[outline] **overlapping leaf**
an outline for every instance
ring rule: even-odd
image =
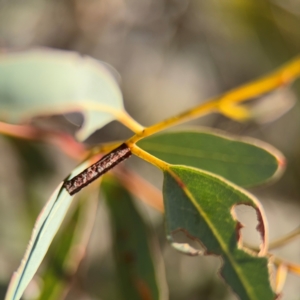
[[[9,54],[2,54],[0,57],[0,119],[9,122],[18,123],[34,116],[40,115],[59,114],[69,112],[80,112],[84,115],[85,119],[83,126],[78,132],[78,137],[82,140],[86,138],[96,130],[117,118],[118,114],[124,110],[121,92],[117,83],[113,77],[104,65],[98,61],[89,57],[84,57],[72,52],[49,50],[44,50],[40,49],[21,53]]]
[[[239,245],[239,233],[240,225],[234,218],[233,210],[236,205],[241,204],[250,205],[256,209],[259,223],[258,227],[263,239],[261,254],[266,251],[266,239],[267,235],[263,211],[258,201],[250,195],[236,186],[221,178],[214,176],[210,173],[202,172],[196,169],[183,166],[171,166],[164,173],[164,182],[163,189],[166,217],[166,224],[168,237],[172,241],[172,233],[178,230],[183,230],[193,237],[199,240],[204,246],[207,254],[213,254],[221,256],[223,262],[220,273],[225,280],[240,299],[247,300],[274,300],[276,296],[270,285],[268,266],[268,259],[265,257],[259,257],[253,256],[245,252]],[[195,254],[191,250],[189,254]],[[185,253],[189,249],[184,249]]]
[[[46,204],[39,216],[36,222],[26,251],[19,268],[12,278],[6,296],[5,300],[16,300],[20,299],[25,289],[34,275],[42,261],[52,241],[64,218],[71,203],[73,197],[69,195],[67,191],[63,188],[61,183],[56,189]],[[75,169],[69,177],[70,178],[74,176],[87,167],[87,163],[85,162]]]
[[[143,220],[134,206],[130,194],[114,179],[110,178],[103,181],[103,187],[110,212],[114,239],[114,252],[117,271],[119,279],[121,294],[122,299],[141,300],[152,300],[165,299],[165,293],[161,286],[163,279],[158,271],[156,263],[153,256],[153,248],[150,243],[148,230]]]
[[[190,166],[205,170],[222,176],[227,179],[241,186],[248,187],[260,184],[267,181],[271,178],[279,175],[282,171],[284,163],[284,158],[282,154],[272,147],[254,139],[241,139],[229,137],[224,134],[220,134],[213,131],[202,131],[190,130],[188,131],[170,132],[155,135],[144,139],[138,142],[138,146],[153,155],[171,164],[177,164]]]

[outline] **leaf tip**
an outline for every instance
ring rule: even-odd
[[[279,156],[281,157],[277,157],[278,166],[281,168],[285,168],[286,166],[286,160],[284,156]]]

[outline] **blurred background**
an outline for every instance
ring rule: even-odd
[[[106,62],[113,66],[121,75],[121,86],[127,111],[140,123],[147,126],[180,112],[212,97],[268,73],[297,55],[300,49],[300,2],[296,0],[233,0],[229,1],[179,0],[29,0],[0,0],[0,51],[28,49],[34,47],[48,47],[76,51]],[[4,296],[11,274],[17,267],[26,247],[35,218],[57,184],[78,164],[53,146],[34,142],[25,142],[0,135],[0,298]],[[271,240],[285,234],[299,226],[300,200],[300,82],[298,81],[289,89],[273,93],[268,97],[290,103],[296,99],[294,107],[280,118],[256,119],[246,123],[238,123],[219,115],[211,115],[189,123],[188,125],[214,127],[238,135],[245,135],[263,140],[278,148],[287,157],[287,169],[281,179],[273,185],[251,190],[263,203],[269,222]],[[165,242],[163,219],[159,213],[139,205],[157,237],[164,260],[166,276],[171,300],[206,300],[235,299],[216,273],[221,261],[215,257],[186,257],[176,252]],[[80,267],[80,286],[70,290],[69,299],[117,299],[114,292],[115,286],[114,267],[111,255],[111,240],[105,203],[99,203],[98,213],[87,254]],[[92,143],[129,138],[130,132],[119,124],[113,122],[93,135],[86,143]],[[153,167],[133,157],[127,165],[160,188],[162,183],[162,174]],[[300,278],[289,274],[282,299],[300,299]],[[287,246],[276,250],[277,254],[289,260],[300,263],[300,238]],[[252,213],[244,208],[239,211],[239,216],[248,227],[245,231],[251,241],[256,224]],[[51,126],[67,126],[62,118],[55,116],[44,121]],[[34,299],[33,293],[27,293],[27,299]],[[272,100],[268,105],[273,108]]]

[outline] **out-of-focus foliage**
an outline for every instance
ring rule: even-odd
[[[66,190],[62,188],[62,182],[55,190],[45,206],[39,215],[35,224],[33,230],[28,246],[25,253],[24,258],[13,278],[5,299],[20,299],[25,289],[33,277],[48,249],[52,240],[65,217],[73,198]],[[77,167],[70,176],[70,178],[87,167],[88,165],[86,161]]]
[[[121,73],[125,105],[129,112],[143,124],[147,125],[174,114],[203,100],[267,72],[300,52],[300,5],[298,0],[283,1],[277,0],[208,1],[192,0],[188,1],[168,0],[161,1],[149,0],[144,1],[130,0],[98,0],[48,1],[44,0],[16,1],[0,0],[0,52],[13,48],[21,49],[36,46],[45,46],[78,51],[109,63]],[[35,177],[34,168],[37,164],[35,154],[24,175],[24,163],[19,158],[18,145],[1,136],[0,141],[1,166],[0,172],[0,299],[4,294],[6,285],[12,272],[18,265],[30,234],[32,223],[36,216],[32,211],[38,212],[43,204],[33,198],[46,200],[56,185],[76,164],[53,147],[42,145],[34,145],[41,156],[49,161],[50,165],[48,178],[43,175]],[[195,123],[221,128],[234,133],[253,136],[273,144],[286,155],[288,163],[286,172],[281,181],[271,188],[256,191],[268,212],[271,239],[285,233],[299,225],[300,123],[300,106],[298,102],[290,112],[271,125],[258,126],[255,122],[243,124],[233,123],[220,116],[207,117]],[[164,251],[171,299],[232,299],[213,269],[220,263],[216,258],[191,258],[180,256],[162,240],[161,244]],[[89,256],[81,273],[79,284],[70,292],[74,299],[84,299],[86,288],[92,295],[106,299],[114,299],[114,269],[110,254],[110,243],[105,213],[102,206],[89,249]],[[128,133],[118,126],[113,125],[94,137],[94,141],[126,137]],[[283,299],[291,299],[300,293],[297,279],[288,276]],[[277,252],[288,259],[299,261],[299,242],[295,241],[291,246]],[[158,172],[139,164],[142,173],[156,184],[160,184]],[[154,226],[163,235],[161,217],[151,213]],[[52,125],[65,127],[66,123],[61,119],[45,120]],[[27,293],[33,295],[39,281],[38,277]],[[248,214],[241,209],[240,214],[247,224]],[[299,100],[299,82],[294,90]],[[250,232],[245,231],[250,239],[254,239]],[[190,268],[196,270],[191,274]]]
[[[8,54],[2,54],[0,57],[1,69],[0,67],[1,113],[2,119],[7,122],[19,123],[22,120],[27,120],[37,115],[61,114],[67,112],[78,112],[83,114],[84,118],[84,122],[77,135],[78,139],[83,140],[87,138],[95,131],[118,117],[123,111],[123,107],[122,94],[116,81],[107,69],[104,64],[89,57],[82,57],[76,53],[57,51],[44,50],[40,49],[22,53]]]
[[[132,202],[133,200],[127,190],[123,187],[114,178],[104,179],[103,186],[103,191],[105,195],[110,214],[111,228],[113,235],[113,250],[119,287],[119,294],[118,299],[122,300],[130,299],[134,300],[145,299],[156,299],[165,300],[167,294],[164,290],[166,287],[165,278],[159,275],[158,269],[159,263],[157,257],[159,254],[155,252],[155,248],[148,229]]]

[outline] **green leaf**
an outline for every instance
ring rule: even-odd
[[[18,123],[32,117],[40,115],[61,114],[69,112],[81,112],[84,116],[85,120],[83,126],[77,133],[78,138],[82,140],[86,138],[96,130],[102,127],[117,117],[124,110],[122,96],[121,92],[117,83],[111,74],[102,63],[90,57],[84,56],[71,52],[39,49],[41,50],[33,50],[21,53],[9,54],[1,54],[0,59],[0,119],[14,123]]]
[[[235,220],[233,210],[234,206],[241,204],[249,205],[256,209],[258,217],[259,223],[258,227],[263,238],[265,247],[267,234],[264,222],[264,214],[258,201],[246,192],[231,183],[209,173],[183,166],[170,166],[169,170],[164,172],[164,179],[163,192],[165,205],[166,219],[166,225],[168,237],[172,242],[172,233],[181,230],[185,231],[188,235],[200,241],[205,248],[205,254],[213,254],[221,256],[223,263],[220,273],[227,283],[238,296],[243,300],[274,300],[276,295],[272,290],[270,284],[268,268],[268,259],[265,257],[259,257],[246,253],[239,244],[239,236],[240,224]],[[197,254],[184,247],[183,252],[192,254]],[[177,243],[175,243],[176,248],[179,248]],[[266,251],[263,246],[262,251]]]
[[[113,245],[116,265],[122,299],[139,300],[143,299],[154,300],[165,298],[159,286],[158,277],[159,274],[153,257],[154,253],[150,243],[149,232],[143,220],[134,206],[130,194],[114,179],[110,177],[107,179],[103,180],[103,188],[107,201],[111,217],[111,222],[113,233],[114,247]]]
[[[234,138],[211,131],[193,131],[188,131],[170,132],[155,135],[144,139],[138,142],[137,145],[154,156],[171,164],[177,164],[190,166],[205,170],[219,175],[241,186],[248,187],[260,184],[281,173],[284,165],[284,158],[281,153],[269,145],[253,139],[248,139]]]
[[[80,202],[57,236],[54,240],[47,254],[47,259],[41,279],[43,280],[42,288],[39,297],[36,299],[45,300],[43,299],[52,300],[62,299],[71,284],[72,284],[74,276],[83,257],[87,246],[92,227],[93,227],[97,209],[97,199],[90,199],[87,193],[82,193],[80,197]]]
[[[48,252],[47,257],[47,262],[45,267],[45,271],[42,277],[43,282],[41,291],[38,299],[45,299],[49,300],[52,299],[54,300],[59,299],[72,274],[68,274],[68,270],[66,268],[66,264],[71,253],[72,248],[74,244],[74,240],[75,234],[78,224],[80,220],[80,215],[82,206],[77,206],[73,213],[71,217],[65,225],[60,233],[54,241],[51,246]]]
[[[38,217],[33,230],[27,249],[17,272],[13,275],[10,283],[8,289],[5,300],[16,300],[20,299],[25,289],[36,272],[44,257],[51,243],[65,216],[73,198],[62,186],[62,182],[56,189],[48,201]],[[87,167],[89,163],[85,162],[75,169],[68,178],[69,179],[73,177]]]

